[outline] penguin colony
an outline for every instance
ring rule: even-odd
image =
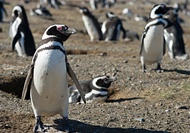
[[[45,133],[46,129],[41,119],[41,116],[60,114],[63,118],[64,122],[63,126],[65,131],[70,131],[68,120],[68,103],[78,102],[82,103],[89,102],[105,101],[109,97],[108,89],[110,86],[116,79],[115,77],[103,76],[97,77],[91,80],[79,83],[68,62],[66,51],[63,44],[69,37],[77,32],[75,29],[62,24],[55,24],[48,27],[44,33],[38,49],[36,51],[34,40],[30,30],[28,21],[24,7],[21,5],[13,7],[12,14],[12,21],[10,27],[10,36],[12,39],[12,50],[16,49],[19,56],[33,56],[29,71],[24,85],[22,97],[22,102],[25,98],[27,89],[30,89],[30,95],[33,111],[36,119],[36,123],[34,127],[34,132],[41,131]],[[146,73],[146,65],[148,64],[157,63],[157,69],[160,73],[162,70],[161,65],[163,56],[165,52],[165,45],[167,46],[170,57],[177,59],[187,60],[190,57],[186,54],[182,34],[183,36],[182,29],[176,16],[176,10],[163,4],[158,4],[153,7],[150,13],[149,18],[141,38],[140,55],[140,59],[142,66],[142,71]],[[82,14],[82,18],[87,31],[90,37],[91,41],[97,40],[114,41],[118,41],[120,36],[120,32],[123,31],[123,39],[127,38],[127,32],[132,39],[140,39],[136,33],[125,30],[122,24],[122,20],[112,12],[106,13],[107,19],[101,26],[98,21],[92,13],[85,7],[79,7]],[[67,74],[73,79],[75,84],[68,89]],[[29,88],[33,82],[34,87]]]

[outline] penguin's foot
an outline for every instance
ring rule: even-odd
[[[156,69],[155,68],[156,72],[161,73],[165,71],[162,69]]]
[[[147,72],[146,67],[145,65],[142,65],[142,72],[146,73]]]
[[[36,123],[34,129],[33,128],[34,133],[42,132],[46,132],[47,129],[45,128],[42,121],[41,120],[41,116],[37,116],[36,119]]]
[[[157,71],[159,73],[161,73],[165,71],[162,69],[160,64],[158,64],[156,69],[154,70]]]

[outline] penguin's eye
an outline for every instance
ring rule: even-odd
[[[65,31],[69,29],[68,28],[67,26],[63,26],[63,30]]]
[[[109,78],[110,77],[106,77],[105,79],[104,77],[104,82],[107,82]]]
[[[85,8],[84,7],[83,12],[87,12],[87,9]]]
[[[56,28],[58,29],[57,30],[61,32],[65,31],[69,28],[66,26],[60,26]]]

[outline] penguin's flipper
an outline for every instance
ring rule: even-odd
[[[166,41],[164,37],[163,40],[164,41],[163,44],[163,55],[165,55],[166,51]]]
[[[141,40],[140,52],[139,52],[140,54],[140,56],[143,48],[144,43],[144,39],[146,35],[146,34],[145,30],[142,35]]]
[[[78,80],[72,69],[73,68],[71,68],[69,63],[67,63],[67,72],[68,74],[74,82],[76,86],[79,91],[81,97],[83,100],[85,104],[86,102],[83,91],[82,90],[82,89]]]
[[[34,65],[33,64],[31,65],[26,78],[24,85],[21,99],[21,103],[23,103],[24,99],[25,99],[28,88],[30,88],[30,85],[32,84],[30,84],[33,77],[33,73]]]
[[[121,24],[121,30],[123,33],[123,38],[122,36],[123,39],[126,38],[126,31],[124,27],[123,26],[122,21]]]
[[[21,35],[19,31],[17,31],[17,32],[14,38],[13,37],[12,46],[12,51],[14,51],[15,45],[17,41],[21,38]]]

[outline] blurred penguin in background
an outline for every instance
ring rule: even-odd
[[[40,4],[47,4],[51,7],[55,9],[60,9],[60,6],[64,5],[66,3],[64,1],[60,2],[59,0],[40,0]]]
[[[112,12],[107,12],[106,15],[107,20],[104,21],[102,25],[102,28],[101,28],[105,41],[118,41],[120,38],[120,33],[123,32],[123,38],[125,38],[126,34],[126,32],[123,26],[121,19],[118,17]]]
[[[98,7],[98,0],[89,0],[89,4],[90,4],[92,10],[96,10]]]
[[[116,0],[102,0],[102,7],[107,8],[109,8],[113,6],[116,2]]]
[[[182,61],[189,59],[189,55],[187,54],[186,53],[185,49],[185,45],[183,37],[183,30],[180,24],[179,18],[178,15],[178,8],[174,8],[171,10],[169,10],[165,16],[169,21],[173,23],[173,25],[172,26],[165,29],[164,32],[164,36],[166,41],[166,45],[168,50],[168,53],[171,59],[184,60]]]
[[[83,21],[88,34],[90,37],[91,41],[99,40],[103,40],[103,37],[100,25],[98,21],[94,15],[89,11],[87,7],[80,7],[80,12],[82,15],[82,19]]]
[[[47,19],[52,19],[52,15],[48,9],[47,9],[45,5],[39,4],[37,4],[37,7],[32,9],[30,12],[31,17],[32,16],[36,16],[41,17]]]
[[[33,56],[35,52],[36,48],[35,49],[35,44],[33,36],[29,26],[29,24],[25,10],[23,6],[22,5],[18,5],[14,7],[12,11],[12,23],[10,25],[10,31],[9,29],[10,36],[12,40],[12,49],[14,52],[15,48],[19,56]]]
[[[4,7],[4,0],[0,0],[0,22],[3,22],[4,14],[5,14],[7,18],[8,15],[6,9]]]

